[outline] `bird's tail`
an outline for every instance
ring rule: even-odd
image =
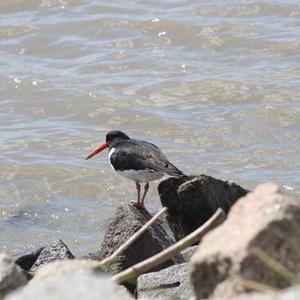
[[[173,165],[172,166],[172,170],[170,170],[167,172],[165,173],[168,175],[174,177],[181,177],[186,175],[183,172]]]

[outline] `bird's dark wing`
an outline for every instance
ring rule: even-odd
[[[155,171],[164,173],[173,176],[179,176],[184,174],[172,164],[160,150],[158,147],[150,143],[143,141],[137,141],[132,139],[122,143],[122,147],[118,147],[116,143],[114,152],[111,156],[111,162],[114,168],[121,171],[130,169],[137,170],[149,169]]]

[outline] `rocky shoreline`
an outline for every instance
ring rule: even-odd
[[[251,192],[233,183],[225,182],[205,175],[170,178],[159,183],[158,191],[162,205],[168,208],[166,218],[172,237],[167,232],[161,221],[156,222],[108,266],[99,265],[100,261],[112,254],[148,221],[152,218],[148,211],[124,204],[117,209],[99,250],[81,257],[75,257],[64,242],[60,240],[34,251],[11,258],[5,253],[0,254],[0,299],[12,300],[31,299],[106,299],[234,299],[286,299],[287,295],[293,299],[300,298],[299,278],[300,266],[300,203],[283,195],[275,184],[267,183],[258,186]],[[190,234],[209,220],[219,207],[227,214],[226,220],[220,225],[206,234],[200,243],[188,248],[156,266],[148,272],[119,285],[112,280],[112,276],[166,249]]]

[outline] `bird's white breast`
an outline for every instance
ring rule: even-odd
[[[162,172],[158,172],[150,170],[151,169],[139,170],[134,170],[130,169],[132,170],[117,171],[118,174],[124,177],[131,179],[135,181],[142,182],[147,182],[159,179],[164,175]]]

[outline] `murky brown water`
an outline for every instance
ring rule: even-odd
[[[148,140],[160,146],[174,164],[187,173],[203,173],[238,183],[250,189],[260,182],[271,180],[280,184],[285,192],[295,197],[299,196],[300,162],[300,5],[298,1],[192,1],[132,1],[60,0],[13,0],[0,2],[0,124],[1,128],[0,145],[1,150],[0,185],[0,249],[13,253],[57,239],[62,238],[76,255],[95,250],[99,245],[106,227],[119,204],[136,198],[134,184],[112,173],[106,154],[86,162],[84,158],[104,137],[106,132],[112,129],[122,129],[131,136]],[[157,183],[153,183],[145,205],[154,210],[160,206],[156,189]]]

